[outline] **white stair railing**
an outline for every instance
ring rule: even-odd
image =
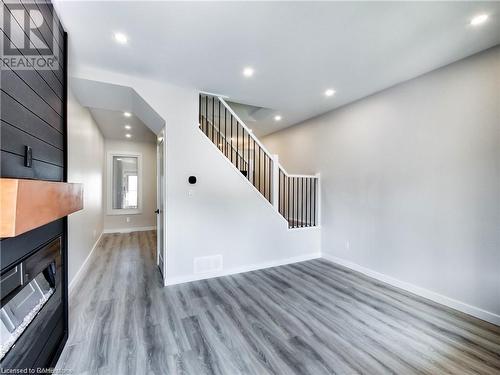
[[[260,141],[224,100],[220,97],[202,93],[199,97],[199,128],[218,148],[226,157],[244,176],[275,208],[288,222],[290,228],[307,227],[319,226],[318,202],[319,198],[319,175],[294,175],[287,173],[279,163],[277,155],[272,155]]]
[[[319,198],[320,175],[309,175],[289,174],[277,161],[278,170],[277,185],[278,195],[277,209],[288,222],[290,228],[298,228],[319,226]]]

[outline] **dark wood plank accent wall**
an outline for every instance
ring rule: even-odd
[[[29,178],[59,181],[64,180],[64,140],[65,136],[64,121],[64,83],[65,79],[64,62],[64,35],[51,4],[39,3],[35,4],[24,1],[2,3],[3,10],[11,20],[11,29],[23,25],[25,13],[18,12],[19,8],[28,10],[34,6],[44,17],[44,27],[40,28],[40,39],[49,47],[50,53],[57,52],[60,58],[56,70],[44,70],[39,68],[24,70],[3,66],[0,85],[1,101],[1,177]],[[33,42],[29,41],[30,52],[25,52],[12,37],[3,27],[1,36],[5,43],[11,43],[23,56],[42,55]],[[25,146],[32,147],[32,167],[25,167]]]
[[[5,19],[1,20],[0,39],[22,57],[57,55],[56,69],[46,70],[39,68],[24,70],[2,64],[0,75],[0,177],[31,179],[66,182],[67,172],[66,108],[67,96],[67,36],[50,1],[39,0],[35,2],[26,0],[0,0],[0,5],[11,26],[4,25]],[[43,367],[53,365],[57,358],[66,340],[68,331],[67,268],[67,219],[63,218],[15,237],[2,239],[0,243],[1,272],[5,272],[55,238],[62,236],[62,304],[58,310],[60,315],[54,317],[54,321],[60,329],[51,335],[35,339],[44,341],[23,358],[18,361],[16,366],[31,367],[36,366]],[[44,23],[35,31],[36,37],[48,48],[42,47],[31,40],[32,33],[24,27],[30,22],[30,10],[41,13]],[[15,38],[12,27],[26,35],[23,46],[18,34]],[[27,167],[26,148],[31,148],[31,165]],[[0,54],[2,58],[7,56],[4,49]]]

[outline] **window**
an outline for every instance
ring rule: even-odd
[[[137,214],[141,213],[141,154],[115,153],[108,153],[108,200],[108,214]]]
[[[138,183],[137,179],[137,175],[133,175],[127,175],[127,191],[125,199],[125,207],[123,208],[138,208],[138,195],[137,197],[138,190],[137,183]]]

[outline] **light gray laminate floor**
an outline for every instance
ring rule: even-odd
[[[500,374],[500,328],[443,307],[393,288],[323,260],[315,260],[237,275],[163,288],[154,260],[155,232],[105,235],[93,258],[90,269],[76,289],[70,303],[70,337],[57,366],[72,370],[73,374],[280,374],[414,374]]]

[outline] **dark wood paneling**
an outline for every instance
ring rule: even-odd
[[[32,88],[22,80],[20,78],[17,74],[10,70],[3,70],[1,77],[1,87],[3,91],[7,93],[23,105],[28,108],[39,117],[59,131],[63,132],[63,121],[62,116],[55,111],[43,98],[51,95],[55,95],[52,90],[48,89],[40,91],[36,91],[36,88]]]
[[[32,73],[38,77],[46,83],[54,92],[62,100],[63,83],[60,78],[62,75],[62,69],[60,65],[57,70],[42,70],[38,69],[26,70],[17,70],[18,73],[23,72],[27,72]],[[12,44],[17,47],[14,41],[12,41],[1,29],[2,33],[0,36],[5,37],[7,42]]]
[[[57,82],[58,86],[54,87],[55,83],[49,86],[49,81],[42,77],[39,72],[27,70],[20,70],[16,72],[20,79],[24,81],[30,88],[37,93],[47,93],[47,95],[41,98],[56,112],[62,117],[62,103],[63,91],[62,86]]]
[[[39,79],[43,80],[54,92],[61,100],[62,98],[63,86],[63,82],[61,82],[62,69],[60,65],[57,70],[42,70],[38,69],[26,70],[15,70],[19,73],[24,72],[28,72],[33,74]],[[6,41],[7,39],[11,43],[15,45],[16,44],[7,37]],[[3,33],[2,38],[4,34]]]
[[[52,4],[41,1],[35,5],[29,0],[15,0],[10,2],[25,10],[35,6],[42,14],[45,22],[52,17],[56,20],[55,24],[51,22],[41,29],[41,38],[59,58],[58,70],[2,70],[0,83],[1,105],[0,118],[1,134],[0,173],[1,177],[21,178],[57,181],[65,181],[67,173],[66,107],[67,93],[67,38],[53,9]],[[61,235],[63,239],[62,258],[62,271],[63,285],[55,291],[56,299],[52,297],[43,309],[47,313],[35,335],[22,335],[15,346],[1,364],[2,368],[20,367],[25,368],[45,368],[54,364],[67,338],[68,333],[67,260],[67,218],[63,218],[15,237],[2,239],[0,255],[2,271],[6,271],[47,243]],[[32,146],[33,162],[31,167],[24,167],[24,149],[25,145]],[[41,54],[26,49],[28,55]],[[13,350],[18,353],[11,356]],[[1,29],[0,37],[4,36]],[[0,5],[4,6],[4,0]]]
[[[54,164],[60,167],[64,167],[63,160],[64,158],[63,151],[36,138],[31,135],[16,128],[2,121],[1,122],[1,136],[0,140],[1,149],[18,155],[24,158],[25,146],[30,146],[32,149],[32,159]]]
[[[64,174],[63,167],[58,166],[37,160],[33,160],[32,167],[24,167],[24,157],[1,150],[1,173],[2,177],[13,178],[39,179],[53,181],[62,181]]]
[[[57,322],[56,326],[50,334],[46,343],[45,344],[43,349],[39,355],[33,367],[40,368],[47,367],[47,365],[54,367],[56,364],[62,348],[60,350],[61,343],[64,344],[66,334],[64,322],[64,309],[58,317],[58,321],[54,316],[53,321]]]
[[[0,91],[0,98],[2,105],[0,115],[1,119],[7,123],[37,138],[50,144],[59,149],[63,150],[64,146],[64,135],[43,121],[32,112],[2,91]]]
[[[56,39],[53,39],[52,33],[53,23],[50,25],[45,21],[37,30],[41,35],[41,41],[45,43],[51,52],[59,56],[59,70],[41,70],[40,72],[45,73],[47,77],[52,76],[58,80],[62,86],[64,80],[63,67],[63,63],[62,59],[64,54],[62,46],[63,42],[63,35],[58,33]],[[7,12],[11,13],[13,22],[15,22],[19,25],[23,25],[24,20],[23,17],[28,13],[24,13],[22,17],[19,12],[11,12],[11,9],[17,10],[21,7],[27,10],[33,8],[37,9],[42,13],[44,20],[51,19],[52,15],[48,5],[43,5],[41,8],[40,4],[34,4],[31,2],[24,1],[24,4],[18,0],[9,0],[9,3],[6,3]],[[33,42],[30,39],[31,48],[36,48]],[[60,24],[60,23],[56,16],[56,23]]]
[[[54,11],[53,7],[40,2],[36,4],[38,8],[44,17],[45,18],[48,16],[52,16],[54,20],[53,24],[49,26],[50,34],[53,38],[55,34],[55,39],[57,42],[53,49],[58,48],[62,57],[63,56],[64,46],[64,31],[62,27],[61,23],[56,12]],[[29,0],[22,0],[22,4],[23,3],[29,2]],[[65,65],[61,59],[61,66]]]

